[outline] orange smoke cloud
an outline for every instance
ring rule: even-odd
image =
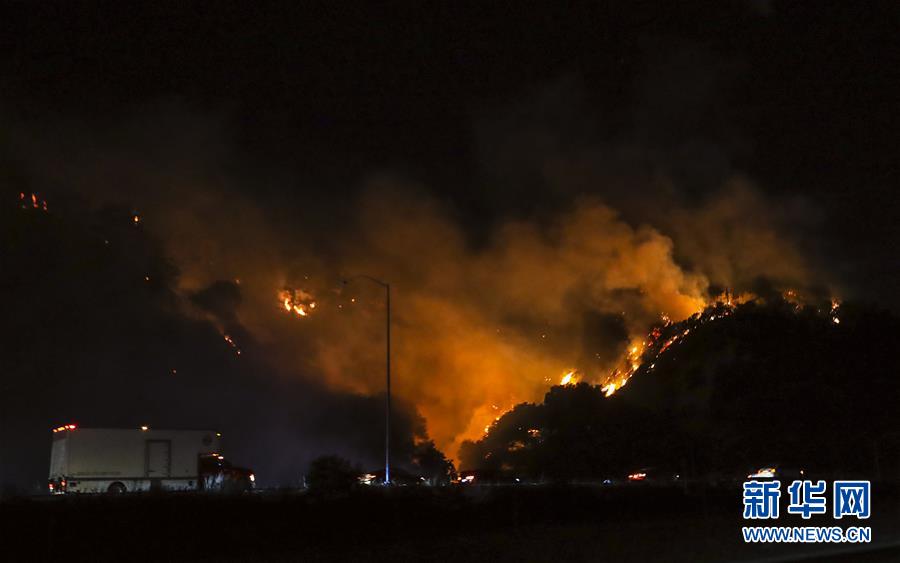
[[[706,278],[681,269],[672,258],[672,241],[648,226],[634,228],[621,221],[613,210],[596,201],[585,201],[545,229],[524,221],[502,225],[485,247],[472,250],[460,230],[433,201],[383,187],[369,193],[362,203],[361,234],[342,247],[340,259],[345,271],[372,273],[391,282],[394,292],[394,386],[397,393],[415,403],[427,420],[431,436],[452,456],[463,439],[477,438],[496,416],[495,406],[506,410],[518,402],[536,400],[592,348],[622,348],[626,343],[594,341],[584,334],[583,313],[592,311],[621,317],[630,333],[639,334],[663,313],[675,318],[687,317],[705,305]],[[378,288],[359,286],[359,306],[351,307],[347,294],[336,295],[330,308],[324,299],[306,336],[313,340],[315,364],[331,385],[371,394],[383,390],[383,306]],[[603,382],[612,366],[578,366],[580,378]]]
[[[597,200],[584,200],[547,223],[512,221],[499,225],[484,244],[473,248],[459,225],[434,200],[383,181],[372,186],[360,202],[355,225],[335,232],[328,254],[303,244],[279,243],[272,227],[251,213],[241,216],[246,232],[260,232],[252,238],[244,237],[208,255],[225,254],[226,273],[214,261],[186,261],[184,280],[194,287],[212,279],[240,277],[243,297],[239,320],[285,372],[313,376],[333,388],[370,395],[384,390],[384,290],[362,280],[342,287],[340,278],[354,274],[370,274],[392,283],[393,383],[395,394],[416,405],[427,421],[429,434],[448,455],[455,456],[463,439],[478,438],[499,413],[522,401],[536,401],[565,373],[577,368],[579,380],[622,386],[621,373],[629,369],[630,348],[642,342],[650,325],[662,316],[678,321],[704,308],[710,281],[703,267],[709,264],[718,283],[734,273],[723,266],[741,258],[737,252],[711,264],[703,262],[706,247],[699,244],[696,230],[684,235],[688,253],[700,252],[691,270],[676,262],[674,240],[649,225],[631,226],[612,209]],[[717,218],[735,219],[721,202],[706,210],[673,213],[672,223],[684,226],[693,215],[713,233],[723,228]],[[614,317],[625,329],[622,339],[593,336],[584,321],[588,313]],[[793,261],[789,245],[770,245],[771,265]],[[736,243],[773,240],[774,232],[760,226]],[[180,233],[178,240],[201,238],[213,246],[216,236]],[[297,304],[307,313],[315,302],[315,312],[298,319]],[[265,252],[256,252],[253,241],[266,241]],[[725,240],[718,255],[732,251]],[[181,221],[192,229],[203,222]]]
[[[236,317],[284,374],[315,378],[332,388],[369,395],[384,390],[384,290],[362,280],[342,287],[340,279],[353,274],[369,274],[391,282],[393,299],[393,392],[415,405],[427,421],[429,434],[448,455],[455,456],[462,441],[479,437],[498,414],[520,402],[537,400],[568,371],[576,368],[579,380],[621,386],[630,360],[628,349],[643,340],[650,325],[664,316],[676,322],[702,309],[708,300],[708,267],[717,283],[727,283],[742,255],[732,245],[768,243],[759,269],[792,262],[794,254],[764,223],[755,224],[749,234],[722,240],[714,258],[697,233],[705,225],[711,234],[742,229],[725,198],[706,209],[673,212],[668,231],[687,241],[684,249],[651,225],[632,226],[601,201],[586,199],[546,222],[511,221],[498,225],[486,242],[474,247],[459,224],[435,200],[384,181],[374,184],[359,202],[357,219],[333,231],[328,249],[323,249],[279,232],[260,211],[237,212],[254,205],[246,200],[214,201],[199,194],[192,196],[204,205],[181,205],[173,215],[147,214],[148,229],[158,220],[181,270],[183,290],[192,291],[215,280],[240,278],[242,301]],[[621,338],[592,334],[586,320],[588,313],[613,319],[623,327]],[[241,232],[212,225],[205,217],[232,217]],[[685,269],[673,255],[687,253],[694,267]]]
[[[173,158],[152,159],[142,147],[160,145],[154,133],[127,151],[113,144],[91,154],[95,177],[76,166],[42,166],[54,182],[76,177],[109,191],[108,197],[140,204],[140,226],[165,239],[168,253],[180,270],[179,287],[187,296],[218,280],[240,279],[240,304],[232,319],[250,334],[237,339],[247,355],[250,340],[262,347],[285,376],[315,378],[334,388],[374,394],[384,389],[384,304],[380,288],[360,282],[341,288],[341,277],[364,273],[389,281],[393,288],[394,392],[419,407],[437,444],[453,457],[462,439],[477,438],[498,414],[519,402],[537,400],[569,370],[576,369],[580,380],[603,383],[661,316],[679,321],[704,307],[710,284],[740,288],[756,276],[786,278],[801,286],[807,273],[795,249],[781,237],[767,202],[743,181],[734,181],[717,196],[692,206],[676,205],[676,197],[657,202],[648,194],[641,198],[643,222],[623,220],[615,210],[598,200],[582,199],[565,212],[536,221],[510,220],[493,228],[490,235],[475,246],[458,220],[432,198],[401,189],[390,179],[375,181],[353,211],[329,203],[277,207],[255,201],[223,174],[220,165],[226,158],[219,126],[172,118],[174,129],[193,133],[172,147]],[[615,320],[622,328],[620,336],[594,334],[589,315]],[[561,170],[583,170],[562,159]],[[552,183],[559,170],[549,166],[547,181]],[[577,173],[579,181],[589,182],[593,175]],[[132,194],[119,194],[120,186],[131,186]]]

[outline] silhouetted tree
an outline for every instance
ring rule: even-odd
[[[432,440],[428,440],[417,445],[413,457],[413,463],[418,467],[419,471],[429,484],[433,486],[448,484],[453,479],[455,472],[454,467],[452,462],[448,460],[442,452],[438,450]]]
[[[335,455],[328,455],[317,458],[311,462],[307,478],[307,485],[312,493],[326,495],[348,493],[358,482],[358,477],[361,472],[359,468],[352,465],[350,461]]]

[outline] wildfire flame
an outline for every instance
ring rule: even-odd
[[[644,364],[649,362],[650,369],[655,368],[655,361],[665,352],[688,336],[691,331],[689,327],[678,333],[671,336],[659,345],[659,340],[663,334],[663,330],[672,325],[672,320],[664,312],[661,316],[662,325],[653,327],[643,340],[636,340],[631,343],[624,356],[617,366],[604,382],[601,389],[608,398],[626,385],[630,379]],[[726,289],[723,293],[715,298],[703,308],[695,312],[691,319],[696,319],[698,323],[708,322],[730,315],[738,304],[745,303],[755,297],[750,294],[733,295],[731,291]],[[705,310],[711,308],[716,312],[708,316],[703,316]]]
[[[493,419],[486,425],[484,427],[483,431],[486,436],[489,433],[493,425],[496,423],[511,409],[502,407],[496,404],[491,404],[490,409],[494,414]]]
[[[732,315],[737,306],[759,299],[756,295],[749,293],[734,294],[728,289],[713,299],[704,307],[687,319],[686,328],[670,336],[660,344],[664,330],[672,325],[672,321],[665,313],[661,314],[661,325],[653,327],[644,340],[632,342],[623,358],[602,384],[601,390],[609,397],[625,386],[632,376],[645,364],[649,370],[653,370],[659,357],[673,347],[684,341],[694,327]],[[802,299],[795,290],[789,289],[782,293],[782,298],[799,310],[803,305]],[[833,324],[841,324],[837,315],[840,307],[840,301],[834,297],[831,302],[830,316]]]
[[[47,200],[39,198],[38,193],[33,193],[27,194],[23,192],[19,192],[19,199],[21,203],[21,207],[25,209],[29,208],[41,210],[47,213],[48,209]]]
[[[626,385],[628,381],[640,367],[642,363],[642,358],[646,348],[656,342],[662,332],[655,326],[644,340],[637,340],[633,341],[626,351],[623,358],[604,382],[601,389],[607,397],[611,396],[617,391]],[[668,318],[663,322],[668,322]]]
[[[831,319],[834,324],[840,324],[840,319],[838,314],[841,304],[840,300],[836,298],[831,298],[831,306],[830,313]]]
[[[278,292],[278,298],[281,305],[286,312],[294,314],[300,317],[306,317],[318,306],[314,299],[313,295],[301,289],[284,289]]]
[[[694,320],[694,323],[660,343],[664,330],[673,325],[672,319],[665,313],[660,313],[660,324],[652,327],[645,337],[632,340],[621,359],[614,368],[601,382],[601,389],[608,398],[624,387],[635,373],[645,365],[654,370],[656,360],[669,349],[681,342],[691,333],[691,327],[731,315],[737,306],[758,299],[755,295],[748,293],[735,295],[727,288],[723,293],[717,296],[704,306],[698,309],[688,320]],[[560,385],[570,385],[577,382],[578,369],[570,369],[564,373],[560,381]],[[836,312],[841,303],[833,299],[831,312],[833,323],[840,324]],[[789,290],[783,295],[792,302],[798,303],[796,292]]]

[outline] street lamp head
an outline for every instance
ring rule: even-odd
[[[364,274],[359,274],[346,278],[341,278],[341,283],[345,286],[358,279],[365,279],[376,284],[381,286],[385,288],[389,288],[389,283],[381,280],[372,276]]]

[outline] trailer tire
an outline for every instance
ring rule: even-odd
[[[126,488],[124,484],[120,482],[115,482],[110,484],[106,493],[114,495],[123,494],[126,492]]]

